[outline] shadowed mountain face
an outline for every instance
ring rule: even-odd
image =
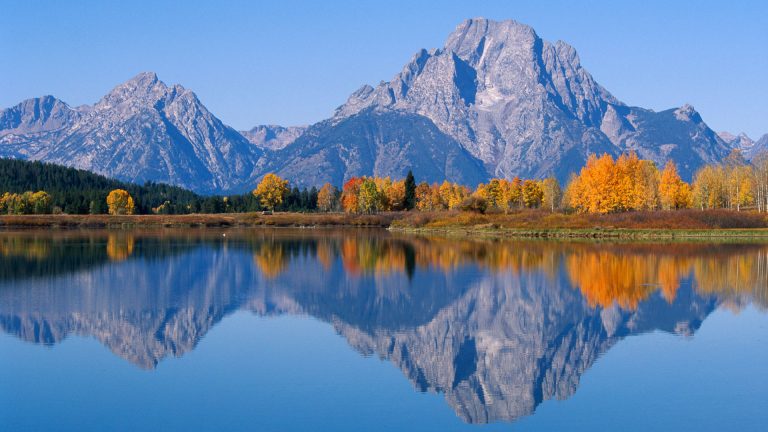
[[[97,104],[74,109],[50,96],[25,101],[16,106],[0,111],[0,156],[40,160],[82,168],[123,180],[166,182],[206,193],[250,190],[266,172],[278,172],[300,186],[318,186],[328,180],[339,186],[351,177],[363,175],[402,176],[412,168],[420,180],[439,181],[446,179],[472,186],[491,177],[538,178],[555,175],[562,181],[584,164],[590,153],[618,155],[632,150],[660,165],[673,158],[686,181],[704,163],[719,162],[735,147],[712,131],[690,105],[658,112],[623,104],[608,92],[583,67],[574,48],[562,41],[551,43],[540,38],[531,27],[512,21],[470,19],[459,25],[440,49],[420,50],[393,79],[374,88],[366,84],[352,94],[331,118],[308,127],[259,126],[239,134],[208,111],[191,91],[178,85],[166,86],[152,73],[143,73],[116,87]],[[754,150],[767,146],[754,144]]]
[[[152,369],[165,358],[190,353],[212,327],[235,310],[249,310],[260,315],[304,314],[330,323],[357,350],[365,355],[376,354],[395,363],[418,391],[441,392],[459,416],[468,422],[510,421],[531,413],[543,400],[568,398],[576,391],[582,374],[605,352],[626,337],[656,330],[691,336],[717,305],[740,309],[751,302],[763,308],[768,307],[768,277],[764,265],[768,252],[765,245],[624,245],[538,242],[504,242],[411,238],[367,231],[309,233],[296,231],[203,233],[127,232],[5,233],[1,235],[0,329],[33,343],[54,344],[73,334],[94,337],[118,355],[143,368]]]

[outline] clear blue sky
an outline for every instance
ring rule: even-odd
[[[307,124],[326,118],[358,86],[390,79],[419,48],[441,47],[448,34],[465,18],[481,16],[496,19],[512,18],[532,26],[546,40],[562,39],[576,47],[585,66],[600,83],[625,103],[660,110],[691,102],[714,130],[745,131],[755,138],[768,131],[768,1],[438,1],[252,1],[30,1],[0,0],[0,107],[8,107],[30,97],[52,94],[73,105],[93,103],[117,84],[142,71],[155,71],[165,83],[179,83],[195,91],[212,112],[238,130],[258,124]]]

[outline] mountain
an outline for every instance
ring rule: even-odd
[[[72,108],[65,103],[51,96],[44,96],[39,98],[26,100],[13,107],[0,111],[0,152],[2,156],[26,159],[33,158],[37,154],[48,148],[55,147],[73,125],[78,123],[87,109],[80,110]]]
[[[168,183],[204,192],[240,189],[253,184],[254,168],[263,152],[235,130],[225,125],[205,108],[194,93],[179,85],[167,86],[153,73],[143,73],[116,87],[93,106],[75,109],[50,96],[26,101],[0,113],[0,156],[42,160],[80,168],[128,181],[141,183],[147,181]]]
[[[153,181],[173,184],[204,193],[240,192],[251,189],[265,172],[278,172],[299,186],[318,186],[327,180],[339,185],[354,175],[402,176],[411,168],[420,181],[456,181],[472,186],[491,177],[541,178],[555,174],[563,182],[584,164],[591,152],[618,155],[632,150],[662,166],[669,158],[677,161],[680,173],[687,181],[702,164],[716,162],[727,156],[733,146],[710,129],[690,104],[659,112],[624,104],[599,84],[582,65],[575,49],[561,40],[553,43],[541,39],[531,27],[511,20],[499,22],[480,18],[462,22],[439,49],[421,50],[389,81],[360,87],[327,119],[309,127],[260,126],[239,133],[211,114],[193,92],[179,85],[167,86],[153,73],[142,73],[114,89],[94,105],[74,108],[51,96],[28,100],[0,112],[0,156],[56,162],[133,182]]]
[[[302,126],[286,127],[275,125],[259,125],[247,131],[241,131],[241,134],[250,142],[254,145],[262,149],[269,150],[279,150],[284,148],[302,135],[307,128]]]
[[[352,94],[344,105],[337,109],[334,118],[338,121],[364,110],[407,112],[428,118],[444,133],[458,141],[475,157],[483,163],[489,176],[508,177],[542,177],[554,173],[562,180],[583,164],[590,153],[618,154],[633,151],[660,164],[671,158],[677,161],[682,175],[688,179],[701,164],[718,161],[729,153],[729,146],[706,125],[699,114],[689,105],[660,112],[625,105],[600,86],[582,66],[574,48],[562,41],[552,43],[542,40],[531,27],[510,20],[499,22],[483,19],[470,19],[461,24],[448,38],[443,48],[416,53],[408,64],[391,81],[383,82],[376,87],[364,86]]]
[[[748,135],[743,132],[737,135],[735,135],[727,131],[718,132],[718,136],[729,145],[732,149],[741,151],[744,156],[748,159],[750,159],[754,149],[755,141],[751,139]]]

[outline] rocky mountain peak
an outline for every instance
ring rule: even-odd
[[[40,132],[57,129],[67,122],[78,116],[77,112],[64,102],[50,95],[48,95],[38,98],[28,99],[8,109],[0,111],[0,136],[12,133],[19,133]]]
[[[277,125],[260,125],[246,131],[239,132],[251,143],[261,149],[276,151],[284,148],[294,142],[297,138],[303,134],[307,127],[303,126],[285,127]]]
[[[682,121],[687,121],[691,122],[698,123],[703,121],[699,113],[695,110],[693,106],[689,104],[685,104],[674,111],[675,117]]]
[[[540,44],[541,40],[531,27],[513,20],[495,21],[483,18],[474,18],[463,21],[447,39],[444,46],[444,50],[454,52],[461,58],[467,61],[473,66],[480,64],[487,54],[496,55],[505,49],[512,49],[518,51],[533,50],[535,45]]]
[[[115,87],[96,104],[96,108],[102,110],[112,109],[121,104],[140,105],[152,105],[169,94],[172,90],[163,82],[158,77],[154,72],[142,72],[125,82]]]

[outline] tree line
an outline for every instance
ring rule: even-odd
[[[277,211],[370,213],[413,210],[424,211],[459,210],[478,212],[503,212],[531,208],[587,213],[611,213],[642,210],[671,210],[688,208],[741,210],[747,207],[768,212],[768,156],[759,156],[748,163],[737,150],[720,163],[705,165],[696,172],[691,183],[683,181],[674,162],[670,161],[660,170],[652,161],[640,159],[633,151],[615,158],[607,154],[590,156],[579,172],[574,174],[564,187],[553,177],[544,179],[494,178],[471,189],[465,185],[445,181],[441,183],[417,183],[412,172],[402,179],[393,180],[389,177],[366,176],[349,178],[340,188],[327,182],[320,189],[291,187],[289,181],[272,173],[265,176],[251,193],[225,196],[203,196],[179,187],[152,183],[137,185],[111,179],[85,171],[38,162],[0,159],[0,192],[0,213],[19,214],[67,213],[72,214],[105,214],[117,212],[125,214],[172,214]],[[119,210],[109,202],[119,198]],[[118,195],[109,195],[116,191],[123,191]]]
[[[260,211],[264,209],[258,198],[251,193],[223,196],[204,196],[180,187],[150,182],[140,185],[108,178],[91,172],[48,163],[0,158],[0,214],[35,214],[55,213],[78,214],[109,214],[107,198],[113,190],[125,190],[134,202],[134,214],[180,214],[203,213],[245,212]],[[285,192],[282,203],[276,210],[283,211],[312,211],[316,210],[317,192],[315,188],[300,189],[294,186]],[[40,201],[41,193],[46,193],[47,199]]]
[[[344,211],[350,213],[370,213],[416,209],[421,211],[460,210],[480,212],[497,211],[506,212],[528,208],[544,208],[554,212],[558,210],[583,213],[613,213],[631,211],[675,210],[688,208],[741,210],[747,207],[768,212],[768,156],[759,156],[750,163],[745,160],[739,151],[735,151],[720,163],[707,165],[699,169],[690,183],[683,181],[674,162],[669,160],[661,170],[651,160],[641,160],[634,151],[615,158],[609,154],[591,155],[579,172],[574,174],[564,187],[553,177],[542,179],[523,179],[516,177],[511,180],[496,178],[480,184],[473,191],[466,186],[446,181],[442,183],[416,183],[410,171],[405,179],[393,180],[388,177],[354,177],[346,181],[340,191],[328,182],[319,190],[317,208],[321,211]]]

